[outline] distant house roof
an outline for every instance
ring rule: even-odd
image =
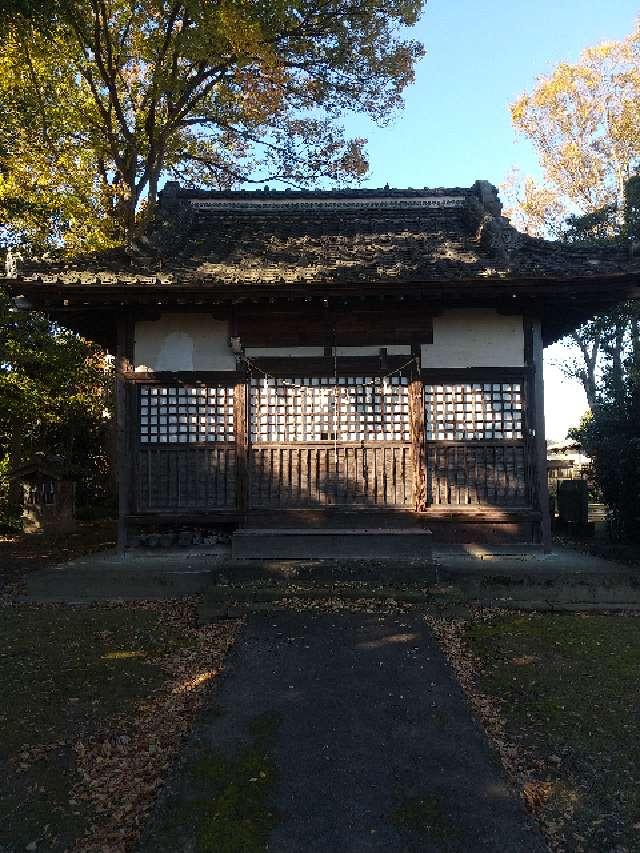
[[[53,480],[60,480],[64,478],[65,470],[64,460],[58,456],[38,452],[26,461],[9,469],[9,478],[13,480],[32,481],[30,480],[41,478]]]
[[[185,285],[201,282],[235,285],[258,284],[290,284],[447,282],[479,278],[502,279],[558,278],[571,280],[627,273],[632,269],[625,247],[587,248],[532,238],[515,230],[502,215],[495,186],[480,180],[470,188],[410,189],[367,189],[323,191],[260,191],[213,192],[183,189],[170,182],[160,194],[159,215],[154,227],[132,252],[116,250],[65,261],[21,262],[17,274],[22,280],[64,284]]]

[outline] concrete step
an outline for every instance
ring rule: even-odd
[[[425,529],[401,528],[312,529],[305,528],[249,528],[236,531],[232,538],[232,558],[237,559],[296,559],[365,560],[432,561],[431,532]]]

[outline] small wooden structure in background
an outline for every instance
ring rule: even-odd
[[[36,534],[63,534],[75,529],[75,484],[65,477],[63,460],[59,457],[38,453],[25,463],[13,468],[10,473],[11,479],[21,482],[23,486],[23,529],[25,533]]]

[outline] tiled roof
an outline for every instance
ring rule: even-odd
[[[70,262],[21,262],[17,270],[21,278],[53,283],[184,285],[205,282],[220,284],[295,284],[441,282],[471,279],[584,279],[629,272],[640,266],[631,263],[624,247],[586,248],[534,239],[516,231],[503,216],[495,188],[486,182],[477,182],[472,188],[351,190],[303,192],[211,192],[184,190],[170,183],[161,195],[157,225],[133,252],[112,251]]]

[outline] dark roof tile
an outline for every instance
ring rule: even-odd
[[[22,277],[50,283],[143,284],[154,286],[190,284],[198,280],[232,284],[309,282],[314,283],[452,281],[476,278],[586,278],[630,271],[634,268],[624,247],[587,248],[535,239],[516,231],[500,214],[501,206],[494,187],[482,181],[470,188],[353,190],[300,192],[288,191],[221,192],[187,191],[168,183],[162,194],[157,224],[134,251],[114,250],[70,261],[22,262],[17,270]]]

